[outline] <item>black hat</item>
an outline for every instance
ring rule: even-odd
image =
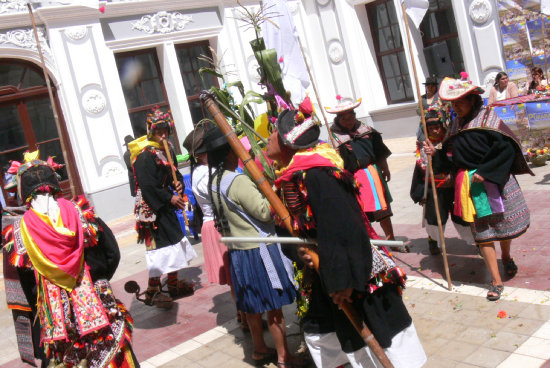
[[[19,193],[21,200],[26,201],[35,193],[39,191],[46,190],[53,194],[61,192],[61,189],[55,171],[45,163],[43,164],[38,164],[30,167],[21,174],[19,180]]]
[[[428,77],[424,83],[422,84],[427,85],[434,85],[438,86],[439,84],[439,82],[437,76],[433,75],[429,77]]]
[[[201,122],[188,134],[183,143],[183,147],[187,150],[190,155],[194,155],[204,153],[208,150],[207,149],[205,144],[205,136],[206,132],[214,128],[215,126],[213,123],[205,121],[207,122]]]
[[[213,151],[221,147],[229,144],[227,138],[223,133],[219,127],[215,126],[213,128],[208,130],[204,135],[204,141],[205,151],[208,152]]]
[[[128,135],[124,137],[124,146],[125,146],[129,145],[127,144],[133,141],[134,139],[135,138],[131,135]]]
[[[284,144],[289,147],[295,149],[303,149],[311,147],[318,143],[318,139],[320,134],[320,128],[313,119],[312,117],[306,118],[296,110],[284,110],[279,115],[277,122],[277,130]]]

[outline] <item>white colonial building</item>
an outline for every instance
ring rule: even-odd
[[[255,35],[238,20],[238,6],[233,0],[127,0],[100,2],[104,12],[69,1],[41,1],[33,4],[48,74],[54,88],[54,96],[60,120],[59,130],[56,125],[25,0],[0,0],[0,160],[3,183],[6,164],[12,159],[20,160],[22,152],[39,146],[43,155],[55,155],[60,162],[66,156],[69,171],[64,173],[64,187],[89,196],[100,215],[108,220],[132,213],[133,206],[128,187],[128,173],[123,159],[125,135],[139,136],[145,132],[144,116],[155,104],[171,110],[175,121],[178,147],[196,122],[206,116],[199,99],[199,91],[219,82],[212,79],[201,80],[197,70],[206,64],[197,58],[210,53],[209,47],[223,57],[223,69],[234,73],[229,80],[241,79],[246,89],[258,89],[257,65],[249,44]],[[418,123],[412,64],[400,0],[303,0],[288,2],[301,39],[322,101],[325,105],[334,103],[336,95],[364,98],[357,115],[382,131],[413,135]],[[495,0],[430,0],[430,8],[419,30],[411,25],[413,49],[420,83],[429,75],[443,76],[466,69],[476,83],[487,84],[504,65]],[[258,7],[259,1],[242,1],[246,7]]]

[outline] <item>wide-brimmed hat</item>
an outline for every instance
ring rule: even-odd
[[[423,84],[426,85],[439,85],[439,82],[437,76],[433,75],[431,76],[429,76]]]
[[[360,98],[356,100],[355,100],[351,98],[337,98],[338,100],[338,104],[334,106],[330,107],[325,107],[325,110],[329,113],[333,114],[337,114],[352,110],[359,106],[363,100]]]
[[[200,123],[188,134],[183,143],[183,147],[187,150],[190,155],[195,155],[207,152],[207,149],[205,143],[205,136],[206,132],[214,128],[215,124],[208,122]]]
[[[212,128],[205,132],[203,139],[204,144],[205,148],[205,152],[210,152],[215,150],[221,147],[229,144],[228,139],[218,126],[213,126]]]
[[[296,110],[284,110],[279,115],[277,122],[277,130],[285,146],[295,149],[303,149],[311,147],[318,143],[318,139],[320,134],[320,127],[312,117],[304,118],[303,114]]]
[[[439,97],[444,100],[451,101],[459,99],[469,94],[483,94],[485,90],[478,86],[474,85],[472,81],[465,79],[457,79],[446,77],[441,83],[439,90]]]

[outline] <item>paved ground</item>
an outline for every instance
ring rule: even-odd
[[[393,220],[396,236],[412,245],[412,253],[394,255],[408,273],[409,279],[404,298],[429,358],[426,367],[542,367],[550,357],[550,298],[548,261],[550,256],[549,239],[546,235],[550,222],[550,213],[545,209],[550,199],[550,166],[536,168],[537,177],[518,177],[532,213],[532,225],[527,233],[513,243],[513,254],[519,267],[517,276],[505,282],[506,288],[501,301],[495,303],[486,301],[486,284],[490,279],[482,260],[476,255],[474,247],[458,239],[454,229],[449,228],[446,233],[451,277],[453,281],[453,291],[448,291],[443,269],[442,257],[428,255],[424,230],[420,227],[421,207],[413,204],[408,195],[414,160],[414,138],[397,138],[386,141],[394,153],[390,161],[392,176],[390,187],[394,200],[392,205],[395,214]],[[194,245],[199,256],[184,273],[186,277],[196,282],[199,286],[194,295],[180,299],[171,311],[163,311],[145,306],[123,290],[124,282],[135,279],[141,285],[147,285],[143,247],[136,244],[131,215],[109,224],[117,235],[122,253],[122,260],[112,283],[116,294],[129,308],[135,320],[134,348],[143,367],[248,367],[253,365],[250,337],[240,330],[235,318],[235,310],[228,287],[208,284],[203,271],[202,248],[200,242]],[[4,293],[0,291],[0,364],[1,368],[15,368],[25,366],[19,362],[11,314],[6,310]],[[300,338],[293,304],[284,309],[290,345],[293,350],[299,349]],[[506,312],[506,317],[497,317],[500,311]],[[272,345],[270,337],[266,332],[266,340]]]

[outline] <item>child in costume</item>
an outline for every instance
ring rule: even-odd
[[[176,169],[177,182],[172,183],[172,172],[173,168],[168,159],[164,148],[163,141],[168,139],[174,128],[174,124],[170,113],[164,113],[156,107],[147,118],[147,135],[130,142],[128,146],[131,153],[132,166],[136,180],[136,203],[134,212],[136,216],[136,229],[138,233],[138,242],[144,242],[146,247],[146,260],[149,273],[148,288],[145,294],[145,303],[149,305],[165,306],[171,304],[172,298],[193,293],[193,286],[184,280],[178,280],[178,271],[189,266],[189,261],[197,256],[189,241],[184,235],[175,210],[185,208],[185,202],[181,196],[183,192],[182,175]],[[168,274],[167,280],[169,296],[160,292],[160,277],[164,274]],[[171,157],[175,157],[173,150],[169,148]],[[174,191],[179,192],[180,196],[176,195]]]
[[[370,244],[368,222],[359,202],[358,186],[351,173],[345,170],[342,158],[330,145],[318,141],[320,130],[311,117],[296,111],[285,110],[278,117],[276,127],[268,140],[267,155],[279,164],[278,177],[275,183],[279,194],[292,216],[293,227],[302,237],[316,239],[319,259],[319,274],[312,270],[312,260],[307,254],[302,257],[307,267],[297,275],[301,285],[299,307],[306,342],[317,367],[335,367],[349,362],[354,367],[376,367],[379,362],[339,307],[344,300],[352,305],[369,328],[395,367],[421,367],[427,360],[411,319],[402,300],[401,291],[405,281],[405,274],[395,263],[385,248],[378,248]]]
[[[42,359],[42,367],[84,367],[95,368],[118,367],[139,367],[131,346],[132,320],[124,305],[114,297],[109,281],[115,272],[120,259],[120,254],[115,237],[105,223],[97,217],[83,196],[77,197],[72,201],[57,197],[61,190],[53,167],[59,167],[50,159],[46,162],[39,160],[37,151],[33,153],[25,153],[25,163],[12,162],[11,171],[15,174],[13,182],[7,187],[17,187],[18,196],[28,207],[22,218],[4,229],[4,275],[8,308],[12,310],[18,338],[18,345],[22,361],[35,365],[34,357]]]
[[[424,216],[423,220],[425,224],[428,236],[429,252],[433,255],[441,254],[441,243],[437,221],[435,204],[432,189],[431,183],[428,182],[426,198],[424,195],[428,167],[427,158],[423,148],[417,149],[417,159],[413,174],[411,186],[410,195],[414,202],[425,206]],[[432,165],[437,191],[439,210],[442,225],[444,231],[450,212],[452,221],[461,238],[470,244],[473,244],[473,239],[472,232],[468,223],[452,213],[454,202],[454,183],[452,173],[452,165],[449,165],[447,160],[443,162],[435,156],[432,160]],[[428,134],[428,138],[432,144],[437,145],[442,141],[446,133],[446,116],[445,111],[436,107],[429,107],[426,112],[425,117]]]

